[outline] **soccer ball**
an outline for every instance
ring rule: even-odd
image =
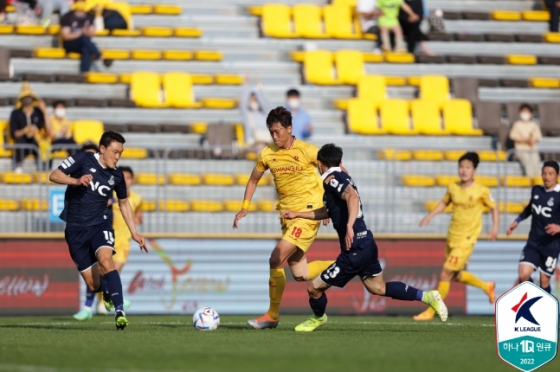
[[[196,311],[193,316],[193,325],[195,329],[203,331],[209,331],[216,330],[220,323],[220,317],[218,313],[214,309],[210,307],[203,307]]]

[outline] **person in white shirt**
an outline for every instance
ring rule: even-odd
[[[377,41],[375,47],[373,51],[380,52],[381,40],[378,27],[377,26],[377,19],[382,13],[376,6],[377,0],[358,0],[357,5],[357,12],[359,16],[362,33],[368,33],[377,35]]]

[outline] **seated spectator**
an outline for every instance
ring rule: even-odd
[[[54,11],[58,11],[58,13],[61,17],[69,12],[70,10],[71,1],[67,0],[38,0],[41,10],[40,9],[41,20],[41,24],[46,27],[52,22],[52,16]]]
[[[520,119],[513,124],[509,136],[514,143],[516,151],[516,156],[522,165],[526,176],[533,177],[540,175],[541,171],[540,166],[540,158],[537,147],[537,143],[541,140],[542,136],[540,128],[533,120],[533,110],[529,104],[523,104],[520,106],[519,113]]]
[[[115,10],[110,10],[98,5],[89,12],[95,17],[94,23],[96,31],[100,31],[107,30],[111,31],[115,29],[127,29],[128,27],[127,23],[123,16],[119,12]]]
[[[63,46],[66,51],[81,54],[80,72],[84,73],[90,70],[92,59],[103,61],[106,67],[110,66],[110,61],[105,61],[96,45],[91,40],[95,33],[94,20],[94,16],[86,12],[86,4],[84,0],[80,0],[75,3],[75,9],[65,14],[61,20],[61,31],[63,42]]]
[[[5,12],[6,4],[6,0],[0,0],[0,23],[3,23],[6,19],[6,10]]]
[[[399,16],[399,20],[407,45],[407,49],[409,53],[415,53],[417,44],[425,55],[434,55],[428,48],[425,42],[429,39],[419,28],[425,14],[429,14],[425,8],[423,0],[405,0],[406,4],[411,8],[413,12],[419,16],[418,20],[412,23],[408,14],[401,9]]]
[[[545,0],[546,7],[547,7],[550,13],[549,27],[549,31],[552,32],[558,32],[559,30],[560,5],[560,1],[556,0]]]
[[[76,144],[73,138],[72,127],[72,123],[66,118],[67,108],[66,103],[61,100],[58,101],[53,102],[53,115],[50,121],[50,127],[49,129],[51,141],[51,145],[71,145],[69,149],[66,149],[70,156],[77,152],[75,148]],[[60,151],[61,147],[54,149],[54,151]]]
[[[10,118],[10,133],[16,145],[28,145],[26,147],[15,150],[15,171],[21,174],[23,160],[27,155],[31,154],[37,157],[38,155],[37,150],[29,145],[36,146],[43,148],[46,143],[48,149],[48,139],[44,134],[49,118],[45,102],[37,97],[26,82],[23,85],[16,104],[16,108],[12,112]]]
[[[377,19],[382,13],[380,10],[376,8],[376,0],[358,0],[357,5],[357,12],[359,16],[362,33],[366,33],[373,34],[377,36],[376,46],[374,48],[374,52],[381,53],[381,40],[379,32],[379,28],[377,26]]]
[[[15,23],[18,25],[34,25],[39,23],[39,19],[38,17],[41,12],[41,8],[37,1],[38,0],[19,0],[13,3],[16,9],[16,19]]]
[[[301,104],[299,91],[295,89],[291,89],[286,94],[287,98],[286,107],[292,114],[292,135],[299,139],[306,139],[310,137],[312,133],[311,119],[307,112],[300,107]]]
[[[401,9],[408,14],[408,22],[413,23],[419,21],[419,16],[413,12],[413,10],[402,0],[377,0],[376,7],[383,13],[378,20],[378,25],[380,30],[382,47],[383,51],[390,51],[393,49],[391,44],[389,31],[393,32],[395,36],[395,52],[405,52],[402,28],[401,28],[398,17],[400,9]]]
[[[248,84],[243,87],[239,106],[243,120],[245,139],[245,143],[255,151],[259,151],[267,145],[272,142],[272,138],[266,124],[266,119],[268,114],[272,108],[265,95],[260,84],[255,88]]]

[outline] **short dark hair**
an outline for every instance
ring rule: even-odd
[[[285,128],[292,126],[292,115],[288,110],[281,106],[279,106],[269,112],[266,122],[268,128],[269,128],[276,123],[279,123]]]
[[[97,153],[98,151],[99,153],[99,147],[95,144],[92,142],[87,142],[83,144],[80,150],[81,152],[85,152],[89,150],[92,150]]]
[[[293,89],[289,89],[286,94],[287,97],[294,96],[300,97],[298,96],[300,96],[300,92],[296,89],[292,88]]]
[[[60,105],[62,105],[67,108],[68,107],[66,101],[64,100],[56,100],[52,102],[52,107],[55,108]]]
[[[120,134],[116,132],[112,131],[107,131],[102,134],[99,144],[99,147],[103,146],[104,147],[109,147],[112,142],[117,142],[122,144],[126,143],[124,137]]]
[[[322,146],[318,152],[317,159],[327,167],[335,167],[339,166],[342,160],[343,155],[343,151],[341,147],[338,147],[334,144],[330,143]]]
[[[463,161],[466,160],[470,161],[473,165],[475,169],[477,168],[480,161],[479,156],[476,152],[467,152],[459,158],[458,162],[459,164]]]
[[[526,103],[522,103],[519,107],[519,110],[517,111],[521,111],[525,109],[529,110],[532,114],[533,112],[533,107],[530,105]]]
[[[558,162],[557,162],[553,160],[547,160],[549,161],[545,161],[543,165],[543,171],[545,167],[550,167],[554,169],[556,169],[555,170],[557,174],[560,173],[560,168]]]
[[[128,172],[130,173],[132,177],[134,177],[134,173],[131,167],[127,166],[119,166],[119,168],[124,174],[124,172]]]

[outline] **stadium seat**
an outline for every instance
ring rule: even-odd
[[[524,204],[515,202],[509,202],[503,203],[505,202],[499,202],[498,206],[499,210],[503,213],[503,212],[513,214],[518,214],[522,212],[524,210],[525,206]]]
[[[250,178],[250,174],[235,174],[234,176],[235,180],[235,184],[241,186],[245,186],[248,182]],[[259,186],[263,186],[271,184],[272,181],[270,177],[266,175],[263,175],[260,180],[258,184]]]
[[[61,59],[65,58],[66,54],[65,50],[62,48],[35,48],[34,50],[34,54],[35,58]]]
[[[11,34],[14,32],[15,28],[13,25],[4,24],[0,24],[0,34]]]
[[[148,37],[170,37],[172,36],[174,32],[172,28],[164,27],[159,27],[151,26],[149,27],[143,27],[142,30],[142,35]]]
[[[242,209],[243,201],[237,200],[238,199],[234,200],[224,200],[224,203],[225,211],[230,212],[238,212]],[[257,204],[254,202],[250,202],[248,209],[249,212],[253,212],[257,210]]]
[[[381,129],[389,134],[398,135],[413,135],[418,132],[411,128],[409,116],[409,104],[407,101],[399,99],[390,99],[381,102],[380,107]]]
[[[113,36],[122,37],[136,37],[141,36],[141,30],[125,29],[115,29],[111,31],[111,35]]]
[[[430,187],[435,185],[435,181],[434,177],[423,175],[402,175],[401,178],[402,183],[406,186],[423,187]]]
[[[173,33],[175,37],[194,38],[198,38],[202,36],[203,35],[203,31],[201,29],[188,27],[178,27],[174,28]]]
[[[172,174],[168,174],[168,182],[171,186],[172,185],[193,186],[202,184],[201,183],[201,178],[200,176],[195,174],[177,173],[170,173]]]
[[[467,100],[461,99],[455,99],[445,103],[443,107],[443,115],[445,128],[451,133],[456,135],[471,136],[478,136],[483,134],[483,130],[473,128],[472,111],[471,103]]]
[[[407,84],[407,79],[406,77],[398,76],[386,76],[384,77],[385,83],[386,85],[391,86],[406,86]]]
[[[165,50],[162,57],[164,60],[168,60],[183,61],[192,60],[194,56],[193,52],[189,51],[179,50]]]
[[[192,78],[190,74],[181,72],[168,72],[163,74],[162,78],[165,95],[165,104],[175,108],[199,108],[203,105],[199,102],[195,102],[193,89],[192,88]]]
[[[389,52],[384,54],[384,58],[385,62],[390,63],[406,64],[410,64],[415,62],[415,59],[414,54],[408,53],[397,53]]]
[[[101,137],[104,132],[104,126],[101,121],[93,120],[79,120],[72,123],[72,131],[74,139],[77,144],[82,144],[89,141],[94,143],[98,143]]]
[[[424,205],[426,212],[430,212],[434,210],[436,206],[440,203],[440,200],[430,200],[424,202]],[[444,210],[444,213],[451,213],[453,209],[453,204],[451,203],[447,205]]]
[[[165,15],[180,15],[182,12],[182,7],[178,5],[157,4],[153,6],[153,10],[154,14]]]
[[[516,21],[521,20],[522,16],[521,12],[504,10],[497,10],[491,12],[491,16],[493,20],[512,21]]]
[[[292,32],[291,10],[289,6],[282,4],[265,4],[262,9],[261,26],[263,33],[266,36],[277,38],[294,38],[298,36],[293,30]]]
[[[139,15],[143,15],[152,14],[154,10],[153,6],[148,4],[132,4],[130,7],[131,14]]]
[[[532,183],[530,178],[525,176],[513,175],[509,175],[505,176],[501,176],[500,181],[502,182],[500,182],[502,186],[513,187],[530,187]]]
[[[229,186],[234,185],[234,178],[232,175],[226,174],[217,174],[209,173],[207,174],[202,174],[202,180],[205,185],[220,186]]]
[[[194,52],[194,58],[195,60],[206,61],[221,61],[223,58],[223,54],[218,51],[200,50]]]
[[[140,107],[155,108],[168,107],[168,105],[163,102],[161,87],[161,79],[160,75],[154,72],[134,72],[131,77],[130,88],[130,98],[134,101],[136,105]]]
[[[441,186],[446,187],[452,183],[459,182],[460,180],[459,176],[455,175],[446,175],[436,174],[435,177],[435,182],[437,186]]]
[[[345,6],[327,5],[323,7],[323,9],[325,32],[329,37],[339,39],[359,39],[361,35],[357,32],[354,31],[354,26],[353,22],[352,9]]]
[[[4,199],[0,199],[0,211],[15,211],[19,210],[20,206],[18,201],[14,200]]]
[[[484,150],[480,150],[482,151],[477,151],[477,155],[478,154],[481,161],[488,162],[505,161],[506,159],[506,152],[504,151]]]
[[[377,152],[379,159],[384,160],[385,160],[407,161],[412,159],[412,155],[410,151],[406,150],[399,150],[390,148],[386,148]]]
[[[560,43],[560,33],[556,32],[550,32],[545,34],[544,35],[544,40],[549,43]]]
[[[42,184],[51,183],[48,178],[49,174],[48,172],[34,172],[33,175],[33,182]],[[60,159],[64,159],[68,157],[68,155],[65,150],[64,152],[66,156]]]
[[[10,184],[30,184],[34,181],[33,180],[32,174],[24,173],[6,172],[2,172],[4,173],[0,173],[0,178],[3,183]]]
[[[545,22],[549,21],[550,17],[550,13],[548,11],[544,10],[537,11],[535,10],[530,10],[526,11],[522,11],[521,14],[523,20],[530,21],[534,21]]]
[[[447,77],[438,75],[425,75],[420,78],[420,89],[419,98],[424,101],[432,101],[437,103],[439,108],[443,108],[443,104],[449,100],[449,82]]]
[[[372,103],[359,99],[350,99],[348,105],[347,118],[348,128],[350,132],[359,134],[370,135],[375,135],[386,134],[386,132],[380,128],[379,128],[377,116],[377,111],[375,107]]]
[[[206,134],[207,132],[208,123],[204,122],[194,122],[190,124],[190,130],[192,133],[201,134]]]
[[[506,55],[506,60],[508,64],[525,65],[533,65],[537,64],[537,57],[533,55]]]
[[[406,78],[407,84],[407,85],[420,87],[422,77],[418,76],[410,76]]]
[[[114,84],[118,82],[119,78],[119,76],[115,74],[90,71],[86,73],[85,74],[85,79],[87,83],[98,84]]]
[[[333,56],[330,51],[317,50],[306,52],[304,56],[304,74],[306,82],[321,85],[340,85],[339,81],[333,77]]]
[[[144,212],[152,212],[156,210],[156,202],[152,200],[142,200],[142,202],[140,206],[140,209]]]
[[[121,156],[121,159],[145,159],[148,157],[148,153],[147,149],[143,148],[129,147],[125,147],[125,148]]]
[[[222,85],[239,85],[243,84],[244,78],[243,80],[243,76],[234,74],[216,74],[213,79],[215,84]]]
[[[440,115],[439,104],[434,101],[414,100],[411,105],[411,109],[413,128],[421,134],[428,135],[449,135],[448,131],[442,127]]]
[[[443,160],[443,154],[441,151],[437,150],[413,150],[412,153],[412,157],[414,160],[425,161],[439,161]]]
[[[538,78],[529,78],[529,83],[531,87],[536,88],[540,88],[553,89],[560,88],[560,79],[556,78],[536,77]]]
[[[160,60],[162,57],[162,52],[157,50],[133,50],[131,53],[131,59],[140,60]]]
[[[191,208],[190,204],[188,201],[178,200],[160,200],[158,203],[160,212],[161,211],[172,212],[188,212]]]
[[[321,12],[321,8],[317,5],[311,4],[297,4],[292,7],[293,20],[295,31],[300,37],[307,38],[327,38],[328,36],[323,32]]]
[[[195,212],[221,212],[224,210],[224,206],[222,202],[218,201],[210,200],[193,200],[191,201],[192,211]]]
[[[138,173],[136,174],[135,175],[135,182],[140,185],[164,185],[165,183],[165,176],[161,174],[151,173]]]
[[[265,212],[273,212],[277,210],[278,201],[270,200],[259,200],[255,203],[257,203],[257,207],[258,211]]]
[[[48,201],[43,199],[23,199],[19,202],[23,210],[28,211],[47,211],[48,209]]]
[[[468,151],[460,150],[446,150],[448,151],[444,151],[444,159],[450,161],[458,161],[459,158],[467,152]]]
[[[218,97],[205,97],[200,100],[201,105],[205,108],[218,109],[232,109],[236,107],[238,103],[237,99],[224,98]]]
[[[377,107],[381,102],[387,99],[386,78],[380,75],[365,75],[360,77],[358,81],[357,88],[357,98],[364,100],[373,104]]]
[[[375,53],[371,52],[363,52],[364,62],[369,63],[382,63],[384,62],[384,58],[382,54]]]
[[[341,84],[347,84],[356,85],[361,77],[364,76],[364,64],[362,52],[355,50],[341,50],[334,53],[335,62],[338,80]]]
[[[493,176],[480,175],[476,175],[475,179],[477,180],[475,181],[487,187],[495,187],[499,186],[499,181],[497,177]]]
[[[105,49],[101,51],[101,53],[105,59],[118,60],[125,60],[130,58],[130,51],[126,50],[113,50]]]
[[[40,25],[17,25],[15,28],[15,32],[16,34],[25,35],[44,35],[46,32],[46,28]]]

